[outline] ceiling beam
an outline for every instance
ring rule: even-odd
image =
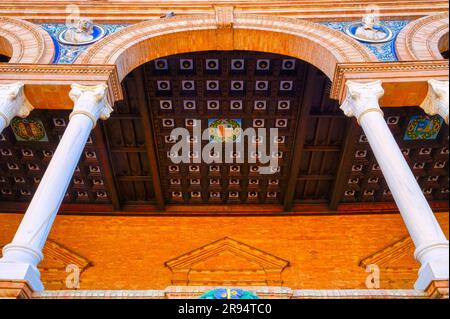
[[[284,210],[287,212],[291,210],[294,202],[295,191],[300,170],[301,160],[301,155],[304,149],[304,145],[308,126],[307,123],[310,119],[309,116],[311,108],[313,95],[311,92],[315,85],[315,80],[317,76],[317,69],[311,66],[309,66],[306,73],[304,89],[302,93],[303,97],[300,110],[297,121],[297,125],[295,133],[295,138],[293,156],[291,160],[292,162],[289,172],[289,177],[284,198]]]
[[[121,210],[120,200],[118,195],[117,188],[113,174],[113,168],[111,164],[111,155],[108,151],[107,142],[104,136],[104,127],[103,123],[98,123],[96,127],[94,128],[93,133],[94,143],[95,141],[97,155],[101,166],[102,166],[102,174],[105,180],[105,185],[114,209],[114,210],[119,211]]]
[[[341,147],[340,146],[332,145],[322,145],[324,146],[318,145],[310,145],[306,146],[305,144],[304,149],[305,151],[316,152],[339,152],[341,151]]]
[[[141,67],[135,70],[134,77],[135,75],[134,82],[138,93],[137,96],[143,97],[137,99],[140,112],[141,112],[145,139],[145,147],[146,147],[149,164],[151,177],[153,182],[153,186],[156,199],[157,206],[159,210],[165,210],[165,203],[163,194],[158,162],[157,153],[151,116],[151,112],[149,110],[149,102],[147,98],[146,90],[144,84],[146,80]]]
[[[335,176],[331,175],[301,175],[303,176],[299,176],[297,180],[300,181],[325,181],[334,180]]]
[[[111,147],[110,150],[113,153],[144,153],[146,152],[146,148],[144,147],[128,147],[124,146],[126,147]]]
[[[163,213],[157,209],[157,206],[152,203],[123,203],[121,211],[114,211],[110,204],[65,203],[63,203],[58,211],[58,215],[96,216],[94,215],[119,216],[177,216],[181,215],[188,216],[211,216],[215,217],[224,216],[285,216],[282,205],[205,205],[195,205],[191,204],[183,205],[167,205],[166,209]],[[339,204],[337,210],[333,211],[328,209],[326,204],[296,203],[293,207],[292,211],[288,216],[305,215],[313,216],[322,215],[336,215],[340,216],[352,214],[399,214],[397,206],[394,202],[384,203],[367,202],[362,205],[358,203]],[[0,214],[23,214],[30,203],[25,202],[14,202],[0,201]],[[449,202],[445,200],[443,201],[434,201],[430,202],[430,206],[435,213],[443,213],[447,214],[449,207]]]
[[[149,176],[117,176],[117,179],[122,182],[147,182],[152,180],[153,179]]]
[[[353,118],[348,119],[347,131],[345,141],[342,150],[341,156],[338,167],[335,182],[333,187],[329,204],[329,210],[333,211],[336,210],[339,203],[341,199],[346,185],[348,181],[348,174],[352,164],[354,155],[356,150],[356,142],[358,139],[359,131],[359,127],[357,123]]]

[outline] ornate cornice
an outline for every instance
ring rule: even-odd
[[[236,10],[243,13],[276,15],[313,21],[340,21],[359,20],[366,10],[366,6],[374,3],[370,0],[363,0],[355,2],[349,1],[324,0],[320,1],[290,0],[265,1],[261,0],[225,0],[215,1],[193,0],[170,1],[170,10],[174,11],[176,15],[185,15],[214,12],[213,5],[230,5],[235,6]],[[102,1],[76,1],[76,3],[85,14],[98,22],[105,22],[134,23],[158,18],[169,9],[168,1],[148,0],[135,0],[130,2],[121,0],[107,0]],[[36,22],[63,22],[66,15],[66,6],[75,2],[71,0],[57,0],[41,2],[21,0],[15,1],[0,1],[0,15],[23,18]],[[407,0],[387,0],[377,3],[383,19],[414,19],[437,12],[448,11],[448,4],[440,0],[429,0],[426,6],[420,5],[416,2]]]
[[[21,64],[0,64],[0,83],[5,84],[11,83],[21,80],[25,85],[25,92],[31,103],[35,108],[66,109],[72,109],[73,104],[69,97],[70,86],[74,83],[85,85],[91,85],[106,84],[108,88],[107,96],[110,103],[123,99],[121,87],[117,73],[117,69],[115,65],[43,65]]]
[[[349,80],[364,82],[379,80],[383,81],[383,86],[386,92],[384,97],[381,101],[381,106],[405,106],[420,105],[425,97],[427,92],[428,87],[427,80],[432,79],[448,80],[449,74],[449,61],[442,60],[436,61],[420,61],[398,62],[380,62],[358,63],[346,63],[338,64],[336,70],[330,95],[331,98],[343,102],[345,98],[345,83]],[[407,101],[407,104],[401,105],[400,101]],[[415,85],[415,90],[411,90],[411,85]],[[410,94],[409,98],[406,94]],[[409,91],[402,91],[407,89]]]

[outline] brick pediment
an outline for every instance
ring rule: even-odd
[[[165,264],[172,272],[172,284],[181,285],[282,285],[281,273],[290,263],[285,260],[230,238],[224,238],[217,241],[189,252],[166,262]]]
[[[366,269],[370,265],[375,265],[379,267],[380,285],[380,289],[389,289],[393,288],[401,282],[404,287],[411,286],[417,278],[417,272],[419,268],[419,263],[414,258],[414,245],[410,237],[409,236],[392,243],[388,246],[376,252],[360,261],[360,266]]]
[[[360,266],[365,268],[371,264],[376,264],[381,268],[398,267],[402,265],[406,265],[410,264],[411,259],[414,253],[414,244],[409,236],[395,242],[388,246],[376,252],[360,261]],[[405,259],[409,262],[404,263]]]
[[[65,280],[69,274],[66,270],[68,265],[76,265],[79,269],[80,276],[92,263],[88,260],[72,250],[51,239],[48,239],[43,249],[44,258],[42,262],[38,267],[41,274],[41,280],[46,290],[68,289],[65,285]]]
[[[43,249],[44,259],[39,268],[41,272],[43,283],[46,289],[67,289],[65,285],[65,280],[69,273],[65,271],[68,265],[74,265],[79,266],[80,274],[89,267],[92,263],[72,250],[64,246],[53,240],[48,239]]]

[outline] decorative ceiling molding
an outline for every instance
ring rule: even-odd
[[[71,84],[76,83],[84,85],[96,85],[104,83],[108,86],[108,98],[111,104],[119,100],[123,99],[121,86],[117,74],[117,67],[113,65],[46,65],[20,64],[9,63],[5,64],[0,64],[0,84],[19,82],[25,83],[25,92],[31,104],[38,109],[72,109],[73,103],[69,97],[69,93]]]
[[[189,252],[166,262],[165,266],[169,268],[172,272],[172,283],[175,285],[207,285],[230,284],[265,285],[282,285],[281,273],[288,266],[290,262],[250,246],[227,237],[217,241]],[[231,260],[231,265],[235,262],[239,263],[240,267],[235,269],[225,266]],[[247,266],[243,265],[243,261]]]
[[[437,60],[435,61],[382,62],[342,63],[337,64],[330,96],[335,99],[341,102],[345,100],[345,83],[349,80],[364,82],[368,82],[376,80],[382,80],[385,92],[383,97],[380,101],[381,106],[388,107],[418,106],[422,103],[426,96],[428,91],[428,79],[448,80],[449,76],[449,60]]]

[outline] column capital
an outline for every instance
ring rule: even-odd
[[[420,106],[428,115],[433,115],[438,114],[444,119],[447,124],[449,124],[449,81],[443,81],[432,79],[428,81],[428,92],[427,96]]]
[[[88,86],[77,84],[72,84],[69,96],[74,103],[74,109],[70,116],[70,118],[77,114],[82,114],[89,117],[92,120],[94,128],[98,119],[105,120],[109,118],[111,113],[113,110],[107,99],[107,90],[108,86],[106,84],[102,84],[93,86]]]
[[[9,125],[12,119],[17,116],[24,118],[28,116],[33,109],[31,105],[28,101],[24,93],[24,84],[20,82],[8,84],[0,84],[0,116],[6,121],[6,125]]]
[[[359,123],[362,116],[369,112],[378,112],[383,114],[379,105],[379,99],[383,96],[384,92],[381,81],[367,82],[366,83],[351,81],[347,81],[345,85],[347,93],[346,98],[344,102],[340,107],[346,116],[350,117],[355,116]]]

